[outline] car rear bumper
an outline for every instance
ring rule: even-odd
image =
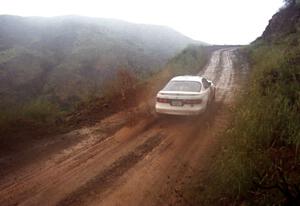
[[[163,114],[178,115],[198,115],[204,112],[207,109],[203,106],[199,107],[192,107],[188,108],[184,107],[178,107],[166,106],[162,106],[158,104],[157,104],[155,108],[157,113]]]

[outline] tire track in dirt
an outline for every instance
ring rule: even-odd
[[[123,183],[116,188],[111,188],[111,191],[105,193],[105,197],[101,196],[100,198],[95,197],[90,201],[92,206],[101,205],[109,206],[118,205],[175,205],[180,202],[180,205],[188,205],[183,196],[179,197],[180,188],[189,177],[194,174],[205,170],[205,165],[209,164],[210,158],[216,148],[217,142],[215,138],[218,133],[225,129],[228,121],[228,116],[222,109],[225,100],[226,90],[221,90],[217,95],[217,105],[208,116],[202,116],[197,119],[173,118],[169,116],[168,121],[164,126],[162,123],[162,128],[165,133],[169,134],[157,148],[147,158],[140,162],[131,170],[121,178]],[[233,71],[231,60],[229,55],[231,52],[231,48],[214,52],[211,61],[202,73],[207,75],[211,73],[211,78],[216,79],[216,85],[222,87],[228,85],[228,90],[232,89],[233,77]]]
[[[234,91],[234,87],[233,89],[235,82],[236,74],[233,67],[233,62],[234,54],[233,52],[237,49],[235,48],[234,48],[226,50],[223,54],[222,75],[216,85],[217,85],[217,91],[219,94],[216,99],[219,101],[226,103],[228,103],[234,98],[232,98]]]
[[[234,47],[233,48],[229,48],[223,49],[218,50],[213,53],[209,63],[205,68],[203,72],[202,70],[198,75],[205,77],[208,79],[213,81],[213,82],[216,86],[217,92],[216,90],[217,94],[216,100],[219,102],[228,101],[230,100],[232,95],[231,95],[233,88],[235,75],[233,65],[233,58],[235,58],[234,51],[238,48]]]
[[[140,162],[126,174],[122,177],[121,184],[117,187],[113,188],[105,193],[105,196],[95,197],[88,201],[91,201],[91,205],[124,205],[144,205],[150,205],[155,203],[159,199],[158,195],[163,194],[161,190],[165,184],[168,176],[175,174],[181,175],[183,171],[179,171],[179,166],[185,162],[178,155],[183,156],[187,153],[190,145],[199,140],[200,139],[195,138],[197,131],[202,128],[205,129],[205,126],[199,125],[193,125],[194,120],[183,118],[170,118],[162,120],[161,128],[164,133],[169,134],[147,157]]]
[[[85,199],[91,197],[91,191],[99,195],[114,183],[121,176],[132,167],[136,164],[142,159],[157,146],[161,143],[162,139],[163,138],[161,134],[156,134],[147,140],[141,145],[140,145],[131,152],[130,152],[124,156],[120,157],[119,159],[112,163],[112,165],[104,170],[99,174],[89,181],[83,186],[79,188],[73,192],[68,196],[56,205],[60,206],[79,205],[83,203]]]
[[[221,50],[219,58],[219,63],[216,67],[214,77],[211,78],[213,78],[212,81],[217,83],[218,81],[219,83],[220,78],[221,78],[224,67],[223,68],[224,60],[224,52],[226,52],[226,50],[222,49],[224,50]]]
[[[206,77],[209,79],[212,79],[215,75],[219,64],[220,66],[221,60],[221,54],[223,51],[223,49],[221,49],[213,52],[209,62],[205,67],[204,70],[200,71],[198,74],[198,75]]]
[[[111,192],[107,192],[105,198],[94,198],[91,205],[104,205],[108,206],[117,205],[167,205],[171,202],[173,205],[178,200],[178,196],[176,192],[182,183],[189,177],[197,171],[202,170],[212,153],[213,149],[216,144],[216,139],[213,138],[215,134],[226,128],[227,115],[215,110],[213,113],[210,113],[211,117],[206,116],[202,116],[196,119],[172,118],[168,118],[169,122],[162,127],[163,131],[169,134],[164,140],[148,158],[137,165],[128,175],[123,178],[123,184],[117,188],[113,188]],[[232,68],[222,64],[227,63],[227,58],[228,49],[214,52],[211,61],[202,73],[209,75],[218,82],[215,83],[220,86],[231,83],[229,79]],[[178,202],[183,201],[183,205],[188,203],[181,197]],[[220,99],[218,104],[222,105],[224,100]],[[223,92],[219,92],[218,97],[222,96]]]
[[[17,171],[15,170],[2,170],[4,178],[0,180],[0,191],[4,188],[8,188],[10,184],[14,184],[16,179],[21,182],[31,178],[35,176],[35,173],[41,172],[42,167],[44,171],[52,168],[50,167],[55,167],[58,163],[62,162],[70,156],[71,156],[73,151],[75,151],[79,153],[89,147],[96,145],[105,140],[125,125],[126,121],[116,118],[112,116],[112,117],[106,119],[94,127],[84,128],[70,132],[57,138],[62,140],[67,139],[74,139],[78,142],[73,143],[68,147],[62,148],[63,152],[60,151],[53,155],[50,155],[51,160],[42,158],[33,165],[31,165],[28,167],[24,167],[20,166]],[[47,143],[47,147],[53,147],[56,145],[52,145],[51,140],[49,145]],[[13,159],[13,156],[8,156],[7,159]],[[18,154],[15,155],[21,155],[21,161],[22,159],[22,154]],[[38,154],[41,155],[46,151],[42,151],[42,154]],[[81,136],[81,140],[77,139]],[[39,144],[38,147],[42,147]],[[15,165],[18,162],[14,162]],[[47,150],[47,148],[43,150]]]
[[[89,178],[89,174],[91,176],[102,168],[97,161],[103,159],[105,160],[105,156],[112,156],[108,158],[111,162],[117,155],[121,155],[123,154],[119,151],[128,149],[127,147],[133,146],[144,140],[136,141],[136,143],[129,138],[140,133],[146,129],[147,130],[156,121],[153,120],[141,122],[120,138],[124,138],[126,136],[127,141],[125,142],[118,140],[120,139],[119,135],[107,137],[105,141],[89,144],[81,148],[71,148],[73,156],[68,155],[69,157],[58,163],[51,161],[51,166],[43,168],[34,172],[27,171],[27,172],[22,180],[14,181],[11,182],[5,186],[0,190],[0,205],[8,205],[20,203],[20,205],[41,205],[37,202],[47,200],[47,194],[54,193],[61,188],[63,191],[60,196],[73,189],[70,185],[75,187],[85,183]],[[48,200],[48,204],[53,204],[56,200],[57,196],[53,194],[52,198]],[[85,177],[81,177],[81,172],[89,170]],[[109,165],[102,161],[103,167]],[[93,163],[97,164],[94,167]],[[124,146],[125,143],[128,146]]]

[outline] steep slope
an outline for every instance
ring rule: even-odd
[[[206,184],[201,188],[210,188],[203,191],[198,191],[200,202],[206,205],[279,205],[296,206],[300,205],[300,157],[299,153],[300,135],[300,57],[300,2],[295,0],[287,0],[285,5],[278,13],[274,15],[262,36],[241,51],[249,61],[250,73],[245,90],[241,96],[235,109],[232,124],[223,136],[225,145],[213,165]]]
[[[28,101],[34,98],[41,97],[61,103],[80,99],[99,89],[103,82],[114,77],[116,70],[121,69],[126,69],[141,75],[155,70],[165,63],[167,59],[174,55],[190,43],[196,42],[169,28],[160,26],[133,24],[117,20],[92,18],[73,16],[67,16],[50,18],[7,16],[0,16],[0,96],[3,104]]]
[[[265,30],[261,38],[265,41],[267,41],[278,40],[287,38],[288,36],[299,35],[300,19],[300,10],[299,6],[295,5],[295,1],[292,6],[291,4],[287,5],[287,7],[282,9],[273,16]]]

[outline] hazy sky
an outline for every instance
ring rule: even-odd
[[[86,16],[112,18],[120,19],[132,22],[151,24],[167,25],[192,38],[216,44],[245,44],[250,42],[261,35],[269,20],[276,11],[283,5],[282,0],[180,0],[85,0],[18,0],[0,0],[0,14],[11,14],[25,16],[54,16],[74,14]]]

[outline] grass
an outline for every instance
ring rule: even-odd
[[[207,179],[207,189],[204,191],[195,192],[196,202],[208,205],[238,205],[242,203],[246,205],[296,205],[300,204],[300,158],[298,150],[300,142],[300,55],[299,46],[289,47],[283,44],[272,45],[263,43],[252,45],[245,49],[250,61],[251,71],[250,79],[246,86],[244,91],[239,98],[238,103],[233,111],[234,115],[234,120],[229,128],[222,136],[224,146],[210,170],[212,172]]]
[[[8,108],[2,109],[0,117],[0,131],[2,134],[8,132],[14,132],[11,130],[17,130],[23,128],[21,127],[33,126],[50,125],[54,125],[58,118],[62,116],[63,113],[56,104],[50,102],[46,100],[40,99],[35,99],[25,104],[20,106],[16,106],[12,108]]]
[[[172,59],[172,60],[168,62],[167,67],[175,75],[176,75],[197,74],[207,63],[211,55],[212,51],[213,48],[211,47],[206,46],[190,45],[180,53],[173,58]]]
[[[8,61],[14,58],[17,54],[17,52],[15,48],[14,49],[10,49],[3,51],[0,52],[0,64],[6,63]]]

